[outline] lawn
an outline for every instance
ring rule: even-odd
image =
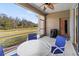
[[[37,30],[37,28],[20,28],[22,29],[17,29],[5,30],[0,30],[0,45],[4,47],[5,48],[13,46],[21,43],[27,40],[27,35],[30,33],[38,31]]]

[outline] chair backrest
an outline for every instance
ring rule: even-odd
[[[0,56],[4,56],[4,54],[3,47],[0,47]]]
[[[28,40],[36,40],[37,38],[37,33],[30,33],[32,34],[28,34]]]
[[[56,40],[55,45],[59,47],[64,47],[66,43],[66,38],[67,37],[63,36],[60,35],[56,37]]]

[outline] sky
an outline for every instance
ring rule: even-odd
[[[25,9],[15,4],[9,3],[0,3],[0,14],[5,14],[10,17],[10,16],[14,18],[19,17],[17,18],[23,19],[23,18],[33,22],[36,23],[38,23],[38,19],[35,13],[32,12],[27,9]]]

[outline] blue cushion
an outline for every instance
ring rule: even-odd
[[[0,56],[4,56],[4,54],[3,47],[0,47]]]
[[[55,54],[59,53],[63,53],[61,52],[64,51],[64,48],[59,48],[63,51],[59,51],[59,49],[58,49],[54,52]],[[57,47],[56,46],[52,46],[51,51],[52,54],[53,52]],[[56,51],[57,51],[57,52],[56,53]]]
[[[66,42],[66,37],[62,36],[57,36],[56,39],[55,45],[59,47],[64,47]]]
[[[28,40],[36,40],[37,38],[37,34],[35,33],[30,33],[32,34],[28,34]]]
[[[52,54],[54,50],[55,49],[58,47],[52,46],[51,51]]]
[[[58,49],[53,53],[55,54],[64,53],[60,50]]]

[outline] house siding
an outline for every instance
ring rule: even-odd
[[[47,15],[47,24],[45,25],[47,25],[46,29],[47,27],[46,32],[47,30],[47,35],[50,36],[50,30],[53,29],[58,29],[59,31],[59,18],[63,18],[64,17],[69,18],[70,14],[69,15],[69,10],[65,11],[64,11],[53,13]]]

